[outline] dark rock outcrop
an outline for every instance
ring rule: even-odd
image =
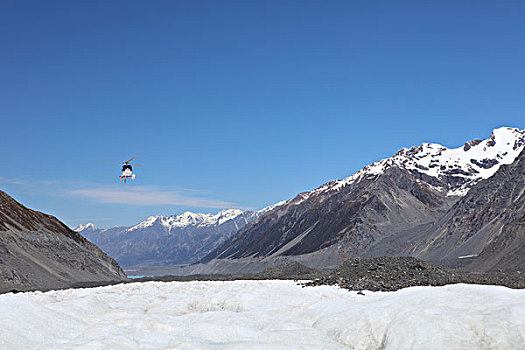
[[[218,281],[245,280],[278,279],[285,280],[311,280],[307,282],[302,282],[303,286],[335,285],[353,291],[394,291],[404,288],[416,286],[440,286],[458,283],[497,285],[520,289],[525,287],[525,274],[516,272],[486,272],[482,273],[452,270],[439,267],[431,263],[411,257],[382,257],[370,259],[349,259],[339,266],[329,271],[316,270],[295,262],[288,262],[271,267],[254,274],[235,274],[231,275],[219,274],[199,274],[180,276],[168,276],[146,277],[133,280],[133,282],[160,281],[168,282],[173,281],[211,280]]]
[[[450,284],[461,283],[492,285],[502,285],[511,288],[525,288],[525,274],[515,272],[511,273],[494,272],[476,273],[461,271],[454,271],[438,267],[430,263],[410,257],[383,257],[371,259],[354,259],[347,261],[337,268],[305,284],[306,286],[329,285],[337,285],[348,290],[359,291],[365,290],[376,291],[394,291],[404,288],[415,286],[441,286]]]

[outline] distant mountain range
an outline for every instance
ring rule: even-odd
[[[275,206],[256,211],[246,211],[235,209],[224,210],[214,214],[210,214],[186,212],[180,215],[166,216],[151,216],[146,220],[132,227],[117,227],[106,229],[99,229],[91,223],[80,225],[74,229],[113,257],[125,268],[169,266],[194,263],[202,258],[247,224],[255,220]]]
[[[75,284],[91,282],[96,283],[125,280],[126,276],[115,260],[110,258],[96,246],[52,216],[26,208],[4,192],[0,191],[0,293],[12,290],[22,291],[29,290],[41,290],[70,287]]]

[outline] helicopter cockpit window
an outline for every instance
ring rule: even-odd
[[[130,165],[129,165],[123,165],[122,170],[123,171],[127,170],[128,168],[131,172],[132,168]]]

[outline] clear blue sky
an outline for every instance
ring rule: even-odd
[[[153,214],[176,214],[186,210],[213,212],[225,207],[260,208],[314,188],[329,180],[346,177],[369,163],[393,155],[399,148],[433,141],[455,148],[470,139],[487,137],[498,126],[525,127],[525,1],[116,1],[39,1],[7,0],[0,2],[0,114],[2,119],[0,145],[0,187],[29,207],[53,214],[70,225],[91,221],[101,226],[134,224]],[[96,163],[123,161],[138,153],[137,181],[126,185],[118,183],[119,165],[100,165]]]

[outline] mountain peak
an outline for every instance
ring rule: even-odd
[[[84,225],[81,224],[74,228],[73,230],[77,232],[88,231],[96,231],[98,228],[92,223],[88,223]]]
[[[142,229],[157,224],[163,226],[168,230],[178,227],[179,228],[189,226],[197,226],[201,227],[206,226],[219,225],[225,222],[233,219],[247,211],[237,209],[229,209],[220,211],[216,214],[204,213],[194,213],[190,211],[187,211],[181,214],[168,216],[151,216],[146,220],[128,229],[129,232],[138,229]]]
[[[364,178],[379,176],[387,169],[394,166],[415,173],[424,178],[436,178],[431,182],[437,182],[446,177],[453,177],[457,181],[447,184],[447,188],[437,186],[436,189],[445,192],[450,196],[455,195],[463,195],[476,183],[483,179],[491,177],[499,168],[503,164],[511,164],[525,146],[525,130],[508,127],[501,127],[493,130],[488,138],[483,140],[476,139],[465,143],[464,146],[450,149],[442,145],[433,143],[424,143],[420,145],[401,149],[393,156],[373,163],[342,180],[331,181],[311,192],[336,191],[347,185],[360,181]]]

